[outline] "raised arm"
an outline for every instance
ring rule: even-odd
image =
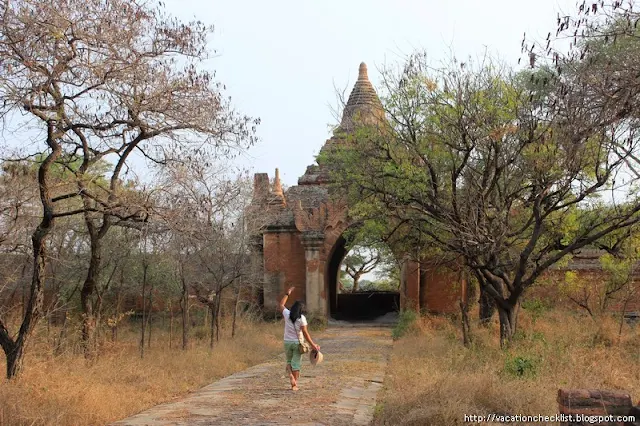
[[[288,298],[295,288],[296,287],[290,287],[285,294],[281,299],[279,303],[280,314],[281,313],[282,313],[285,308],[285,304]]]

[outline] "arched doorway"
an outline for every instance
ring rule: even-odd
[[[334,319],[348,321],[372,321],[399,311],[400,305],[400,291],[385,291],[373,289],[363,289],[357,292],[340,290],[340,274],[342,263],[348,253],[347,240],[341,234],[329,254],[326,265],[325,284],[329,294],[329,316]]]
[[[255,282],[261,289],[258,295],[266,312],[276,312],[281,295],[291,286],[297,287],[296,297],[306,302],[307,309],[320,317],[356,320],[370,320],[398,308],[444,312],[455,309],[457,297],[443,297],[451,287],[452,277],[446,274],[430,273],[421,275],[421,270],[437,272],[435,268],[407,256],[402,259],[399,292],[362,292],[342,293],[337,289],[340,266],[347,253],[345,228],[357,226],[350,218],[346,202],[333,196],[332,168],[329,163],[321,161],[308,167],[296,184],[285,190],[280,181],[278,168],[272,182],[267,173],[254,174],[253,198],[247,212],[247,224],[251,223],[257,238],[252,250],[255,262],[263,268]],[[361,63],[357,81],[345,106],[340,125],[320,149],[320,153],[349,142],[349,136],[360,126],[385,124],[385,115],[381,103],[368,78],[366,65]]]

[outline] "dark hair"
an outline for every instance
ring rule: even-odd
[[[304,303],[300,301],[296,301],[292,306],[290,310],[290,320],[294,323],[301,317],[304,311]]]

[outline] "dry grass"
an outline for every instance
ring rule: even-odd
[[[132,331],[122,343],[103,345],[99,359],[89,364],[79,353],[53,356],[51,346],[41,338],[35,338],[29,349],[25,363],[25,369],[18,380],[10,382],[0,381],[0,425],[100,425],[129,416],[159,403],[167,401],[208,384],[215,380],[269,359],[281,351],[281,324],[242,324],[235,339],[223,338],[213,351],[208,350],[206,338],[187,351],[183,351],[178,348],[169,349],[167,335],[157,332],[151,348],[147,350],[144,359],[140,359],[136,336]],[[6,367],[3,361],[0,365],[4,373]],[[225,329],[224,336],[231,334]]]
[[[558,388],[595,388],[624,390],[630,392],[635,401],[640,400],[640,326],[631,329],[626,327],[622,337],[618,340],[616,323],[606,319],[598,323],[574,313],[551,312],[534,323],[524,311],[521,315],[518,334],[511,347],[504,351],[499,348],[496,323],[489,329],[475,329],[475,344],[468,350],[461,345],[461,334],[457,324],[442,318],[423,319],[412,328],[412,332],[395,343],[385,382],[384,391],[376,413],[376,424],[409,425],[464,425],[464,415],[498,413],[508,414],[551,415],[557,413],[556,397]]]

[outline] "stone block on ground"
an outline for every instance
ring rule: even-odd
[[[560,414],[590,416],[624,415],[628,415],[633,406],[630,394],[626,392],[609,390],[581,389],[559,389],[557,399]],[[568,422],[564,425],[571,426],[583,425],[583,422]],[[622,423],[614,422],[607,422],[600,425],[618,425],[622,426]]]

